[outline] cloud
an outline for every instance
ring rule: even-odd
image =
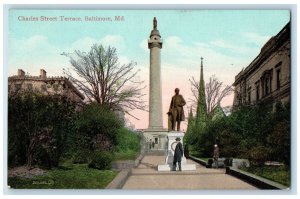
[[[32,53],[40,53],[45,51],[50,52],[57,50],[57,48],[48,41],[48,38],[42,35],[35,35],[26,39],[25,38],[21,39],[11,39],[9,43],[10,44],[9,46],[10,54],[15,54],[15,53],[19,54],[32,55]]]
[[[34,35],[28,38],[14,39],[16,38],[10,38],[9,42],[8,65],[9,65],[8,69],[9,75],[15,75],[18,68],[21,68],[32,75],[38,75],[39,69],[43,68],[47,71],[49,75],[58,76],[64,75],[62,69],[69,66],[68,60],[65,56],[61,56],[61,53],[66,52],[73,52],[74,50],[89,51],[92,45],[96,43],[101,43],[105,46],[111,45],[117,48],[117,53],[119,57],[121,63],[129,63],[130,59],[125,56],[124,53],[125,46],[123,37],[118,35],[108,35],[102,38],[96,38],[86,37],[75,41],[69,45],[63,46],[52,41],[47,37],[43,35]]]
[[[139,44],[139,45],[144,51],[148,52],[148,39],[146,39],[142,40]]]
[[[95,44],[101,44],[105,47],[111,46],[116,48],[118,53],[120,53],[124,51],[125,47],[125,45],[123,37],[118,35],[108,35],[104,37],[99,39],[96,38],[86,37],[83,38],[75,41],[71,44],[69,49],[72,51],[76,50],[85,51],[89,51],[92,45],[93,46]]]
[[[119,53],[124,52],[125,48],[125,45],[123,37],[119,35],[108,35],[104,37],[105,38],[100,39],[100,43],[101,43],[105,46],[110,46],[108,45],[115,47]]]
[[[227,54],[217,50],[215,46],[210,43],[205,43],[195,42],[191,44],[187,45],[181,38],[174,36],[165,39],[165,49],[162,49],[162,60],[168,60],[164,61],[174,65],[173,69],[186,69],[185,73],[192,71],[192,73],[198,72],[200,68],[200,58],[203,57],[204,59],[204,66],[206,74],[214,74],[219,73],[219,75],[226,74],[230,73],[231,74],[239,72],[231,69],[241,68],[241,65],[246,65],[247,62],[243,59],[236,56],[231,56]],[[236,48],[224,42],[223,43],[219,42],[218,44],[224,47],[229,46],[232,48]],[[234,67],[231,65],[234,64]]]
[[[86,52],[90,50],[91,46],[92,46],[97,43],[101,43],[100,42],[99,38],[98,40],[94,38],[88,37],[84,37],[86,38],[83,38],[73,42],[70,46],[69,49],[70,52],[73,52],[74,50],[78,50]]]
[[[241,44],[237,43],[233,44],[233,42],[226,41],[222,39],[216,39],[218,40],[211,41],[210,44],[218,49],[220,49],[231,53],[238,54],[240,56],[249,56],[249,54],[253,53],[253,47],[249,47],[251,46],[245,44]]]
[[[9,67],[8,69],[9,75],[15,75],[18,68],[22,68],[31,75],[38,75],[40,69],[42,68],[51,73],[51,75],[61,75],[62,70],[58,71],[56,66],[60,66],[63,60],[63,56],[60,56],[61,51],[59,47],[51,43],[48,38],[42,35],[35,35],[29,38],[15,39],[10,39],[9,44],[8,63]]]
[[[271,37],[272,36],[265,35],[265,36],[257,34],[258,33],[249,32],[245,32],[241,33],[241,34],[243,38],[244,37],[246,42],[249,44],[254,44],[259,47],[262,47]]]

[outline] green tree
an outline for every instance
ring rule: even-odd
[[[253,164],[262,164],[268,160],[275,160],[289,164],[290,162],[290,110],[289,105],[283,106],[277,103],[275,111],[271,104],[262,103],[255,106],[250,106],[240,107],[233,112],[229,117],[220,117],[207,123],[205,130],[201,135],[197,144],[197,149],[202,157],[210,156],[212,151],[212,147],[215,142],[219,144],[221,156],[232,157],[249,158]]]
[[[92,151],[97,150],[108,151],[112,151],[114,146],[117,144],[117,139],[118,131],[123,125],[122,123],[110,109],[104,106],[100,106],[96,103],[87,104],[79,114],[75,122],[75,129],[76,133],[75,137],[75,144],[74,148],[82,150],[87,150]]]
[[[34,164],[43,165],[49,167],[57,165],[60,157],[64,153],[66,145],[65,144],[68,135],[72,130],[72,118],[75,112],[75,104],[66,97],[58,95],[48,96],[28,91],[9,97],[8,104],[8,152],[9,156],[8,158],[9,166],[19,165],[27,163],[28,167],[30,167]]]
[[[195,136],[194,131],[193,131],[195,123],[195,119],[193,115],[192,108],[192,106],[189,112],[188,121],[187,129],[186,133],[184,137],[184,143],[189,145],[190,144],[195,144],[192,142],[194,142],[193,140]]]

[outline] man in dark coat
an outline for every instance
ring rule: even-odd
[[[177,144],[174,151],[173,165],[173,169],[171,170],[176,171],[176,163],[178,162],[179,171],[181,171],[181,162],[183,154],[183,147],[181,142],[179,141],[182,140],[178,137],[174,140],[176,140]]]
[[[175,129],[175,125],[177,121],[177,131],[180,131],[180,122],[185,120],[185,117],[183,107],[186,103],[182,95],[179,94],[179,90],[177,87],[175,90],[175,94],[172,98],[169,109],[168,115],[171,115],[172,128],[173,132]]]
[[[214,145],[213,158],[216,168],[218,168],[218,164],[219,154],[219,148],[217,144]]]

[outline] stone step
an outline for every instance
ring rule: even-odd
[[[194,164],[182,164],[181,167],[182,171],[191,171],[196,170],[196,165]],[[173,167],[173,165],[171,164],[165,164],[163,165],[158,165],[158,171],[171,171]],[[176,169],[178,170],[178,166]]]

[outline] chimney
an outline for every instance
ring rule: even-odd
[[[18,69],[18,76],[21,77],[25,77],[25,73],[22,69]]]
[[[40,69],[40,78],[46,78],[46,71],[44,69]]]

